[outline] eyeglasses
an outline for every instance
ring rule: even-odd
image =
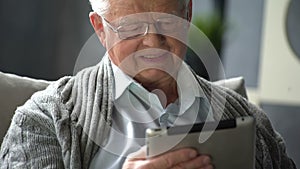
[[[103,17],[103,20],[108,27],[114,32],[118,34],[119,38],[125,40],[131,39],[146,35],[149,31],[149,24],[153,24],[156,29],[155,33],[160,34],[164,34],[170,32],[175,32],[181,30],[180,25],[182,28],[186,28],[186,26],[183,26],[183,22],[173,17],[168,17],[156,19],[153,23],[143,22],[126,23],[117,27],[112,26],[110,22],[108,21]]]

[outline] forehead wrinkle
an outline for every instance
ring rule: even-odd
[[[137,13],[137,4],[136,4],[129,0],[110,0],[110,7],[108,11],[108,15],[115,18],[122,16],[126,16],[125,15]]]
[[[176,0],[149,0],[147,1],[143,1],[144,3],[144,8],[148,8],[146,10],[149,12],[165,12],[167,13],[175,11],[173,10],[175,9],[179,11],[180,7],[178,2],[180,1]]]
[[[169,13],[174,14],[180,12],[180,5],[179,0],[110,0],[111,5],[108,14],[113,17],[116,18],[124,16],[131,14],[145,12],[158,12]]]

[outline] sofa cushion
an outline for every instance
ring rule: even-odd
[[[37,91],[45,89],[48,86],[49,82],[44,80],[39,80],[31,78],[18,76],[13,74],[4,73],[0,72],[0,127],[0,143],[1,143],[5,133],[11,121],[11,117],[12,117],[17,107],[24,104],[26,100],[28,100],[33,93]]]
[[[222,80],[214,82],[214,84],[216,84],[230,89],[234,91],[244,97],[244,98],[248,99],[248,98],[245,85],[245,81],[243,77],[233,77],[235,78],[231,78],[224,80]]]

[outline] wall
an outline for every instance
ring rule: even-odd
[[[23,1],[0,0],[0,59],[0,71],[7,72],[44,79],[53,80],[65,75],[71,75],[73,71],[73,67],[81,48],[85,42],[93,32],[93,30],[89,23],[88,15],[90,10],[89,1],[75,0],[53,0],[37,1],[33,0]]]
[[[291,105],[300,105],[300,59],[296,57],[295,53],[291,49],[287,40],[286,27],[286,18],[289,1],[281,1],[277,0],[276,2],[272,1],[267,1],[266,9],[265,13],[264,32],[263,37],[261,65],[260,88],[261,101],[275,103]]]
[[[263,21],[264,3],[266,1],[256,0],[227,0],[226,19],[226,33],[223,42],[223,51],[222,49],[223,63],[225,68],[226,76],[229,77],[242,76],[245,78],[247,87],[256,88],[258,84],[259,64],[260,53],[261,47],[261,34]]]

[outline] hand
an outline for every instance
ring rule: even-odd
[[[132,154],[130,154],[124,163],[122,169],[177,169],[213,169],[213,165],[211,164],[211,160],[209,156],[205,155],[198,155],[197,151],[193,149],[187,148],[181,149],[163,154],[159,156],[148,159],[146,157],[146,153],[145,149],[146,147],[144,146],[138,151]]]

